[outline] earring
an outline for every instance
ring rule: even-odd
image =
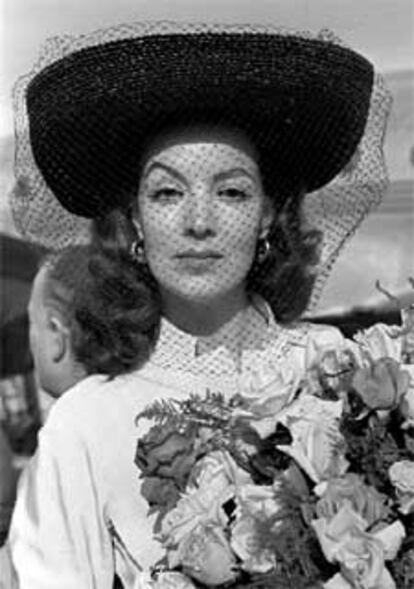
[[[269,257],[271,250],[271,245],[267,237],[268,236],[261,238],[260,238],[257,243],[256,256],[256,261],[259,265],[263,263]]]
[[[146,258],[144,246],[144,238],[139,238],[133,241],[130,248],[130,255],[133,260],[139,264],[146,264]]]

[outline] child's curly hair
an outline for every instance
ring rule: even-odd
[[[160,306],[158,292],[153,290],[148,282],[140,279],[139,268],[123,250],[101,250],[93,246],[76,245],[48,255],[44,263],[47,269],[46,292],[47,301],[58,309],[69,329],[72,350],[75,360],[82,364],[88,374],[101,373],[113,377],[140,367],[148,358],[157,338],[160,318]]]

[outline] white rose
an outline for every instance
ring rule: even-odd
[[[324,584],[324,589],[353,589],[357,586],[363,589],[396,589],[395,583],[387,569],[383,564],[383,560],[394,560],[405,534],[405,530],[400,522],[395,522],[379,532],[371,535],[363,533],[361,529],[350,529],[350,535],[343,534],[344,541],[340,547],[335,549],[335,559],[339,561],[346,575],[346,579],[340,572]],[[340,536],[335,540],[340,541]]]
[[[281,414],[279,421],[288,428],[292,437],[292,443],[288,445],[279,445],[278,449],[291,456],[308,475],[316,483],[344,474],[349,465],[345,457],[345,445],[343,437],[339,430],[339,418],[342,412],[342,401],[324,401],[314,397],[304,396],[294,403]]]
[[[352,348],[353,342],[345,339],[341,332],[337,329],[330,326],[322,325],[313,325],[306,346],[306,351],[303,369],[303,373],[318,364],[321,358],[328,352],[335,351],[340,355],[346,352]],[[303,359],[303,350],[298,347],[298,353]]]
[[[399,405],[401,413],[405,420],[404,424],[402,426],[403,429],[406,429],[410,427],[414,427],[414,365],[403,364],[402,367],[405,371],[409,373],[409,387],[406,393],[402,397]]]
[[[361,589],[395,589],[395,584],[383,561],[387,559],[393,559],[398,551],[405,533],[403,526],[398,522],[387,527],[376,534],[370,534],[366,532],[366,522],[347,503],[331,519],[321,518],[312,522],[325,556],[331,562],[338,562],[341,568],[341,572],[334,576],[324,585],[325,589],[349,589],[357,587]]]
[[[262,439],[264,439],[274,433],[281,412],[291,400],[292,392],[297,392],[297,387],[292,388],[288,384],[283,391],[276,389],[277,393],[272,395],[268,394],[262,397],[252,399],[247,408],[236,409],[233,414],[234,419],[240,418],[249,420],[249,426],[257,432]]]
[[[400,521],[395,521],[394,523],[389,525],[377,532],[373,533],[374,537],[381,541],[384,551],[384,556],[385,560],[394,560],[401,546],[402,540],[405,538],[406,534],[404,527]]]
[[[402,346],[401,329],[399,326],[391,326],[379,323],[367,329],[359,332],[354,336],[355,342],[359,345],[363,356],[367,360],[378,360],[381,358],[391,358],[399,362],[401,361]]]
[[[326,559],[330,562],[334,562],[338,560],[338,553],[342,544],[353,534],[357,532],[365,532],[368,523],[351,507],[350,503],[346,502],[336,514],[331,518],[321,517],[312,521],[312,525],[317,535],[321,547]]]
[[[414,461],[403,460],[394,463],[389,469],[388,473],[391,481],[396,490],[400,506],[399,509],[404,515],[414,511]]]
[[[220,488],[224,489],[231,485],[241,486],[252,482],[251,476],[243,469],[239,467],[230,454],[225,451],[217,450],[210,453],[198,461],[193,469],[189,483],[187,486],[187,492],[197,492],[201,488],[213,488],[216,495]]]
[[[277,397],[284,401],[284,405],[293,397],[297,390],[300,383],[302,372],[296,369],[294,365],[289,362],[277,364],[273,359],[266,363],[250,361],[247,372],[239,378],[239,388],[245,398],[262,400],[271,397]]]
[[[219,527],[208,524],[200,524],[179,544],[175,557],[177,565],[181,565],[184,573],[194,579],[210,587],[227,583],[234,581],[238,574],[238,569],[235,555],[231,548],[226,535],[224,531]]]
[[[227,517],[222,507],[224,503],[234,496],[235,488],[232,479],[232,462],[226,453],[217,451],[208,456],[197,465],[198,471],[197,480],[200,486],[190,486],[186,493],[179,499],[175,508],[168,512],[162,521],[161,530],[161,537],[166,546],[175,545],[183,540],[200,523],[209,523],[224,527],[227,522]],[[246,479],[242,477],[241,482],[245,483]]]
[[[251,484],[250,485],[246,485],[237,490],[237,503],[241,506],[242,510],[249,513],[258,519],[267,520],[277,515],[282,516],[284,512],[284,509],[277,495],[278,485],[274,486],[263,486]]]
[[[395,584],[389,572],[384,564],[384,553],[382,545],[380,541],[371,535],[364,533],[356,532],[346,541],[341,546],[338,556],[338,561],[340,564],[342,573],[346,579],[350,581],[352,587],[363,589],[396,589]]]
[[[271,551],[262,547],[260,540],[260,536],[257,532],[256,525],[256,519],[248,514],[242,514],[239,518],[232,529],[231,540],[231,546],[233,550],[242,561],[241,568],[247,572],[256,573],[265,573],[270,571],[275,567],[276,563],[275,554]]]

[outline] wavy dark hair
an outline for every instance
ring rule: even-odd
[[[44,262],[47,272],[45,293],[48,303],[57,307],[70,332],[71,347],[75,360],[83,366],[88,374],[106,374],[111,378],[138,368],[148,359],[157,338],[160,320],[160,303],[158,290],[151,288],[151,284],[141,276],[137,267],[123,249],[113,250],[98,248],[93,244],[88,246],[76,245],[48,255]]]
[[[318,262],[322,234],[318,230],[306,228],[301,212],[301,206],[304,195],[302,190],[288,198],[283,208],[275,211],[275,217],[268,234],[270,254],[262,264],[254,263],[247,276],[247,289],[250,294],[259,294],[269,303],[277,321],[287,323],[299,319],[307,308],[315,281],[315,267]],[[137,235],[132,219],[134,211],[130,210],[116,210],[105,217],[94,220],[94,244],[106,252],[129,252]],[[140,271],[141,287],[152,293],[158,292],[157,283],[148,266],[139,264]]]
[[[303,190],[299,190],[288,198],[281,209],[276,209],[274,219],[269,229],[267,237],[270,247],[269,255],[261,264],[255,261],[247,276],[247,288],[249,292],[260,295],[269,303],[277,321],[281,323],[288,323],[300,319],[308,307],[316,279],[316,269],[320,256],[320,250],[323,236],[321,231],[307,226],[302,211],[302,205],[305,194]]]

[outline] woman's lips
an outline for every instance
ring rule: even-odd
[[[200,251],[190,251],[181,252],[176,257],[179,261],[181,270],[194,275],[198,275],[211,272],[217,263],[224,256],[215,251],[208,250]]]
[[[177,258],[182,259],[206,260],[211,259],[217,259],[223,257],[221,253],[211,250],[198,251],[196,250],[189,250],[184,252],[183,252],[176,255]]]

